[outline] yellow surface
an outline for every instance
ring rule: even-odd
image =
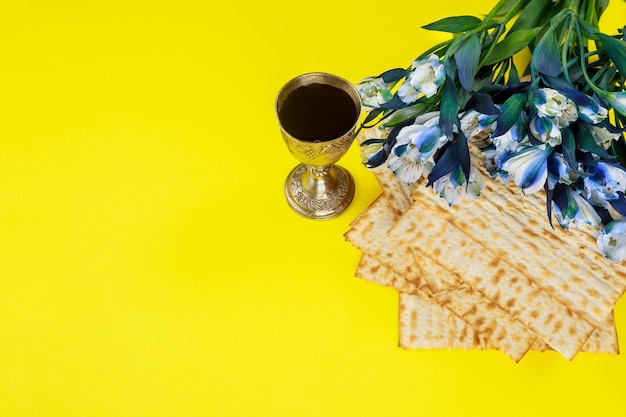
[[[361,166],[356,146],[341,162],[356,176],[357,194],[347,213],[332,221],[312,222],[291,213],[283,198],[283,180],[295,163],[282,143],[273,110],[275,93],[289,78],[308,71],[330,71],[353,81],[408,62],[442,36],[418,29],[422,25],[451,14],[485,14],[495,1],[404,2],[393,5],[378,1],[252,2],[128,2],[4,2],[0,14],[0,417],[314,416],[530,416],[617,415],[623,412],[626,356],[581,354],[571,363],[554,353],[532,353],[517,365],[499,352],[403,351],[397,347],[397,300],[395,292],[352,277],[360,254],[342,239],[348,225],[380,192],[371,174]],[[613,0],[605,22],[611,29],[626,21],[626,2]],[[618,331],[626,335],[626,310],[617,304]]]

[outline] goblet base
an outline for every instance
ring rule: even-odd
[[[285,183],[285,196],[290,207],[297,213],[309,219],[322,220],[333,218],[342,213],[350,204],[354,196],[355,190],[354,180],[349,172],[340,166],[334,165],[327,167],[327,171],[320,175],[315,173],[315,169],[308,167],[304,164],[299,164],[290,172]]]

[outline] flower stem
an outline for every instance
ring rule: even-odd
[[[506,24],[522,10],[527,5],[528,1],[521,1],[516,4],[516,6],[511,9],[501,20],[504,24]]]
[[[577,25],[577,20],[574,18],[569,20],[566,31],[565,39],[561,53],[561,63],[562,67],[563,75],[566,81],[572,85],[569,72],[568,60],[569,48],[572,43],[572,31],[574,31]]]
[[[483,60],[480,62],[478,67],[481,68],[484,66],[484,63],[489,57],[495,48],[498,40],[504,32],[506,28],[504,23],[500,24],[499,24],[495,30],[495,35],[493,36],[493,40],[487,51],[484,55]]]
[[[486,22],[493,20],[500,12],[500,11],[506,4],[510,2],[510,0],[500,0],[488,14],[484,17],[483,21]],[[525,7],[529,0],[518,0],[515,6],[510,11],[517,10],[513,15],[518,11]],[[511,13],[509,12],[507,15]]]
[[[579,40],[578,44],[580,49],[580,63],[582,71],[584,77],[588,87],[592,89],[595,92],[600,94],[604,91],[596,85],[595,82],[597,80],[592,80],[589,76],[587,70],[587,66],[585,50],[584,43],[582,42],[583,38],[580,28],[577,23],[575,26],[576,33]]]
[[[455,39],[451,39],[442,42],[430,48],[421,54],[416,60],[419,60],[427,57],[434,53],[438,55],[441,55],[441,50],[446,50],[453,41]]]

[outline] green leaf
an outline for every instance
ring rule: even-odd
[[[458,117],[458,94],[457,89],[453,81],[449,78],[447,78],[442,89],[442,96],[440,108],[440,124],[443,134],[444,132],[451,142],[454,138],[453,126],[456,125],[456,121]]]
[[[455,60],[451,59],[445,61],[444,66],[446,77],[453,82],[456,80],[457,74],[457,69]]]
[[[375,108],[368,112],[368,113],[366,117],[362,122],[362,126],[366,126],[367,124],[371,122],[383,112],[384,112],[384,109],[380,108]]]
[[[459,81],[465,90],[470,92],[474,91],[474,79],[476,75],[480,58],[481,48],[479,37],[476,34],[469,37],[459,48],[454,55],[454,57],[457,67]]]
[[[388,118],[385,119],[384,126],[387,127],[392,127],[411,119],[413,119],[424,112],[426,107],[423,103],[417,103],[403,109],[397,110],[390,114]]]
[[[480,113],[488,115],[497,115],[502,112],[496,107],[490,94],[482,93],[476,93],[472,95],[470,102],[473,109]]]
[[[483,65],[491,65],[505,60],[511,57],[523,49],[537,36],[537,29],[522,29],[509,34],[500,42],[496,45],[492,53],[484,61]]]
[[[604,72],[601,79],[597,82],[598,87],[608,91],[613,83],[614,79],[616,75],[616,71],[615,67],[612,66]]]
[[[396,68],[384,72],[377,77],[382,78],[385,83],[391,83],[397,81],[398,81],[406,76],[409,72],[408,70],[400,68]]]
[[[440,178],[456,170],[460,165],[457,145],[450,143],[443,149],[441,156],[436,162],[436,163],[428,177],[427,187],[431,185]]]
[[[601,16],[607,8],[609,4],[609,0],[598,0],[597,5],[598,9],[597,10],[597,16],[599,20]]]
[[[576,143],[575,138],[570,128],[569,127],[562,129],[562,152],[565,159],[570,167],[575,168],[577,164],[576,157]]]
[[[423,28],[428,30],[455,33],[459,33],[474,29],[479,26],[482,22],[479,18],[473,16],[469,16],[459,16],[447,17],[432,23],[423,26]]]
[[[519,0],[507,0],[501,7],[498,11],[497,17],[498,16],[503,16],[505,15],[515,7],[519,2]]]
[[[457,127],[458,127],[457,141],[456,145],[459,162],[466,179],[470,179],[471,160],[467,138],[460,127],[460,123]]]
[[[510,85],[515,85],[520,83],[520,79],[518,71],[516,66],[513,62],[512,64],[509,73],[509,78],[507,84]]]
[[[381,138],[375,138],[371,139],[368,139],[364,141],[359,144],[362,147],[364,147],[372,145],[379,145],[383,143],[384,143],[385,139]]]
[[[549,222],[550,226],[554,229],[552,219],[552,204],[554,197],[554,189],[550,189],[549,185],[548,187],[548,182],[546,182],[545,186],[544,186],[546,194],[546,201],[547,215]]]
[[[597,35],[604,47],[607,53],[617,68],[618,68],[619,73],[626,77],[626,42],[617,39],[607,35],[599,32]]]
[[[502,113],[497,117],[496,131],[494,132],[494,136],[501,136],[510,130],[518,121],[527,101],[527,93],[517,93],[508,98],[502,105]]]
[[[569,186],[560,183],[556,185],[554,195],[554,200],[555,204],[560,208],[561,214],[565,217],[573,218],[578,210],[578,206],[575,200],[571,196],[569,190],[570,190]]]
[[[400,97],[396,94],[392,99],[380,105],[380,108],[392,110],[397,110],[403,108],[408,107],[408,105],[402,101]]]
[[[550,10],[554,7],[552,0],[531,0],[522,10],[515,22],[511,28],[510,32],[526,29],[530,29],[542,26],[542,21],[550,15],[551,15]]]
[[[535,67],[542,73],[551,76],[557,77],[561,72],[562,68],[560,58],[559,46],[554,32],[550,32],[543,37],[539,42],[533,54],[533,59],[535,62]]]

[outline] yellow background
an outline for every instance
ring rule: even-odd
[[[397,293],[353,277],[360,253],[342,239],[348,225],[380,192],[371,174],[361,166],[356,146],[340,162],[354,174],[358,192],[349,210],[337,219],[317,223],[295,215],[284,202],[283,181],[295,163],[281,140],[273,109],[276,91],[290,78],[309,71],[330,71],[354,82],[392,67],[403,67],[442,36],[422,30],[420,26],[450,14],[485,14],[496,1],[400,2],[318,0],[314,2],[252,2],[128,1],[104,2],[4,2],[0,12],[0,417],[314,416],[530,416],[616,415],[624,411],[625,356],[581,354],[571,363],[554,353],[531,353],[518,365],[497,351],[405,351],[397,348]],[[613,0],[604,23],[610,31],[626,22],[626,2]],[[619,303],[616,312],[619,334],[626,334],[626,309]]]

